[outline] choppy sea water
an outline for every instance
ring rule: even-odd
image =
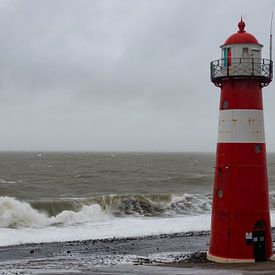
[[[211,195],[215,161],[215,155],[207,153],[66,153],[0,153],[0,246],[36,242],[46,242],[139,236],[203,230],[209,230],[210,226]],[[269,154],[268,159],[268,164],[270,188],[270,205],[273,218],[275,209],[275,154]],[[275,226],[275,218],[271,223]]]

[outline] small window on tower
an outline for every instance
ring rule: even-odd
[[[221,199],[223,196],[223,190],[221,189],[219,189],[217,193],[218,197]]]
[[[251,49],[251,57],[254,58],[260,58],[260,50],[256,49]]]
[[[231,66],[232,62],[231,59],[232,57],[231,48],[228,48],[227,50],[228,62],[228,66]]]
[[[262,151],[261,146],[261,144],[256,144],[255,148],[255,152],[258,153],[260,153]]]
[[[223,66],[226,67],[227,67],[227,57],[228,59],[227,54],[227,48],[224,48],[223,51]]]
[[[244,49],[243,47],[242,54],[242,58],[249,58],[249,54],[248,49],[246,46]]]
[[[222,107],[224,109],[228,109],[229,104],[228,101],[224,101]]]

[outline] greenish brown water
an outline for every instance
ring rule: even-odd
[[[34,200],[48,198],[84,198],[112,194],[144,194],[167,193],[173,194],[184,193],[206,193],[211,192],[211,186],[213,179],[215,154],[194,154],[180,153],[176,154],[150,153],[34,153],[0,153],[0,192],[2,196],[12,196],[20,199],[29,200]]]

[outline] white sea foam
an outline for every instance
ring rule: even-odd
[[[97,204],[83,205],[79,211],[67,210],[63,211],[57,215],[50,217],[46,214],[31,207],[29,203],[8,197],[0,197],[0,246],[28,243],[94,239],[99,239],[117,237],[129,237],[153,235],[166,233],[167,234],[172,233],[193,231],[210,230],[210,212],[206,211],[202,213],[198,211],[196,214],[163,216],[158,216],[150,217],[127,215],[123,216],[114,216],[108,210],[104,210]],[[183,201],[183,197],[189,202],[199,206],[199,210],[203,209],[208,210],[210,207],[206,200],[184,194],[183,196],[173,196],[171,204]],[[271,211],[271,224],[275,227],[275,211]]]
[[[71,210],[66,210],[57,215],[57,216],[49,218],[49,224],[53,225],[58,224],[63,224],[61,225],[66,226],[84,223],[94,222],[106,219],[109,216],[101,209],[100,205],[94,204],[92,205],[86,206],[84,205],[79,212],[69,211]]]
[[[90,223],[80,224],[72,226],[60,227],[54,227],[54,226],[39,228],[20,228],[16,229],[8,228],[0,228],[0,246],[27,243],[29,243],[63,241],[75,240],[98,239],[117,237],[131,237],[153,235],[165,233],[172,233],[192,231],[209,230],[210,226],[210,214],[204,214],[206,215],[190,216],[177,216],[166,218],[162,218],[156,217],[152,218],[138,217],[112,217],[101,221]]]
[[[15,228],[22,226],[26,227],[37,226],[44,226],[48,224],[47,217],[45,214],[41,213],[34,209],[29,204],[25,202],[21,202],[13,198],[9,197],[0,197],[0,228],[4,228],[8,227]]]
[[[81,223],[85,223],[99,221],[107,217],[107,214],[101,209],[100,205],[94,204],[87,206],[83,206],[80,211],[76,212],[71,210],[67,210],[63,211],[59,214],[53,217],[49,217],[44,213],[32,208],[30,204],[26,202],[17,200],[15,198],[7,197],[0,197],[0,228],[16,228],[27,227],[31,228],[35,227],[43,227],[53,225],[59,225],[66,226],[73,225]]]
[[[13,184],[18,182],[15,181],[9,181],[4,179],[0,179],[0,183],[3,184]]]
[[[188,231],[208,230],[210,226],[210,214],[194,216],[188,215],[177,215],[165,217],[155,217],[129,216],[116,217],[108,213],[108,210],[104,210],[97,204],[85,205],[78,211],[66,210],[55,216],[50,217],[45,214],[31,207],[29,203],[9,197],[0,197],[0,246],[27,243],[62,241],[109,238],[116,237],[128,237],[152,235],[164,233],[172,233]],[[173,198],[171,203],[175,203],[179,198]]]
[[[151,218],[139,217],[111,217],[107,219],[91,223],[80,224],[72,226],[60,227],[51,226],[40,228],[22,228],[18,229],[6,228],[0,228],[0,246],[13,245],[17,244],[47,242],[54,242],[78,240],[97,239],[127,237],[133,237],[154,235],[161,234],[169,234],[181,232],[195,231],[210,230],[210,224],[211,214],[202,214],[204,215],[190,216],[177,216],[164,218],[156,217]],[[274,228],[275,225],[275,214],[274,210],[271,214],[271,223]]]
[[[211,210],[211,197],[206,195],[193,194],[189,194],[185,193],[186,194],[178,195],[173,195],[172,198],[171,205],[173,205],[178,211],[175,212],[184,213],[189,212],[194,214],[196,213],[200,213],[207,212]]]

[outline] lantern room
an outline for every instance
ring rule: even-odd
[[[239,29],[240,30],[236,33],[230,36],[221,47],[222,51],[222,55],[221,58],[229,59],[232,63],[231,59],[241,58],[245,60],[246,59],[248,58],[261,59],[261,50],[263,46],[259,44],[257,40],[252,34],[248,33],[244,30],[245,26],[245,24],[242,19],[241,20],[238,25]]]
[[[211,79],[213,83],[217,86],[221,87],[223,81],[231,78],[242,77],[240,78],[250,77],[254,78],[258,81],[261,86],[266,86],[271,82],[272,78],[272,61],[268,59],[262,59],[261,51],[263,47],[253,35],[245,31],[245,24],[241,18],[241,20],[238,25],[239,30],[228,38],[225,42],[221,47],[221,60],[216,60],[211,62]]]

